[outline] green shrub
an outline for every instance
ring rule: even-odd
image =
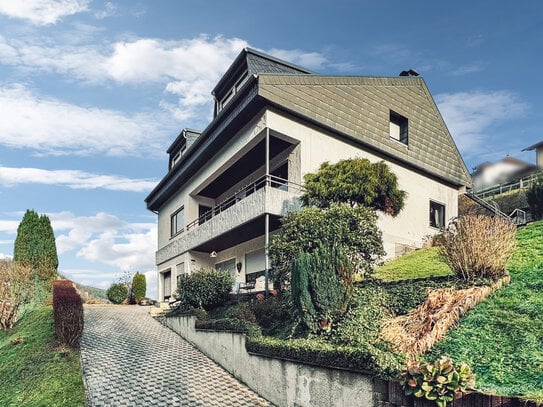
[[[330,367],[339,367],[370,372],[383,379],[396,378],[401,371],[402,362],[400,356],[382,350],[368,343],[358,346],[339,346],[323,340],[309,339],[295,339],[285,340],[269,337],[251,337],[246,343],[246,347],[249,352],[259,353],[270,356],[298,360],[304,362]]]
[[[526,192],[526,199],[530,207],[535,218],[539,219],[543,217],[543,174],[539,174],[539,175],[532,183]]]
[[[346,204],[332,204],[328,210],[310,207],[303,208],[299,211],[291,212],[282,219],[282,228],[271,238],[270,255],[274,269],[273,280],[279,282],[289,281],[292,263],[297,259],[300,253],[312,253],[318,244],[329,247],[336,246],[343,247],[354,266],[354,272],[360,275],[362,279],[373,271],[373,267],[385,253],[382,246],[381,233],[376,224],[378,216],[370,209],[360,206],[353,208]]]
[[[256,338],[261,336],[261,331],[260,327],[256,324],[245,320],[233,318],[221,318],[223,319],[218,319],[206,321],[197,321],[196,326],[197,329],[202,329],[224,331],[229,331],[241,333],[246,333],[248,337]]]
[[[238,319],[254,323],[258,322],[255,315],[251,308],[251,304],[247,302],[243,302],[232,308],[229,314],[230,318]]]
[[[139,304],[141,300],[145,298],[146,292],[146,279],[145,275],[138,272],[137,271],[133,278],[132,283],[132,290],[135,300],[136,303]]]
[[[316,173],[309,173],[304,176],[304,183],[305,189],[301,199],[305,206],[316,206],[322,208],[327,208],[333,203],[346,203],[352,206],[361,205],[395,216],[403,209],[406,192],[398,189],[397,178],[389,169],[385,162],[371,163],[368,159],[358,158],[341,160],[335,164],[323,163]]]
[[[427,400],[434,401],[438,407],[446,407],[447,403],[452,401],[457,392],[462,392],[474,386],[475,378],[468,365],[463,363],[458,366],[454,366],[453,361],[447,357],[441,357],[432,364],[413,361],[409,364],[407,369],[402,375],[401,383],[406,395],[412,395],[418,398],[426,398]]]
[[[264,333],[268,335],[279,334],[283,330],[289,330],[289,329],[294,321],[294,305],[289,294],[284,294],[279,297],[277,296],[272,296],[262,301],[257,301],[250,305],[258,324],[262,329]]]
[[[492,217],[474,214],[469,214],[454,220],[442,233],[441,239],[440,254],[445,262],[449,265],[457,277],[466,280],[473,280],[479,278],[490,278],[495,280],[507,274],[506,265],[515,248],[515,241],[516,228],[509,220],[498,216]]]
[[[181,275],[178,279],[178,287],[176,297],[181,303],[180,309],[197,308],[202,308],[208,310],[214,307],[225,303],[228,299],[234,280],[229,273],[212,269],[203,269],[188,275]]]
[[[311,253],[300,253],[298,257],[293,264],[291,286],[292,297],[300,316],[306,325],[313,333],[330,330],[333,322],[347,310],[352,294],[352,279],[349,284],[341,277],[352,275],[352,271],[348,270],[352,266],[344,252],[338,247],[323,247],[318,247]]]
[[[123,283],[113,283],[109,288],[106,293],[109,300],[114,304],[120,304],[127,299],[128,295],[128,290],[127,286]]]

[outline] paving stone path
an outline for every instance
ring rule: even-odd
[[[218,406],[223,407],[236,406],[271,406],[271,404],[257,395],[219,366],[179,336],[150,317],[148,308],[136,306],[85,306],[84,314],[85,324],[81,344],[83,371],[89,407],[137,406],[156,407],[189,406]]]

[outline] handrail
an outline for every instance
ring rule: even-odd
[[[264,175],[252,183],[245,186],[240,189],[231,196],[227,198],[201,215],[196,219],[187,224],[185,230],[187,231],[194,227],[198,226],[232,206],[236,203],[244,199],[253,193],[267,186],[275,188],[289,190],[293,189],[302,190],[302,186],[282,178],[271,175]]]
[[[503,212],[498,208],[497,204],[493,205],[490,203],[484,200],[477,195],[473,193],[468,191],[465,195],[481,206],[497,215],[501,216],[505,218],[509,218],[509,216]]]
[[[515,190],[528,188],[530,185],[542,172],[537,172],[528,176],[521,178],[516,179],[504,184],[496,184],[485,188],[475,192],[476,195],[482,198],[484,198],[490,195],[494,195],[501,194],[505,192],[509,192]]]

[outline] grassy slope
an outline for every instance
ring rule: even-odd
[[[79,352],[73,350],[64,356],[54,349],[54,325],[52,315],[52,307],[40,308],[30,312],[21,320],[13,330],[6,333],[0,332],[0,377],[2,383],[0,393],[0,406],[65,406],[76,407],[85,405],[85,397],[82,379]],[[12,345],[11,340],[22,336],[23,342],[17,345]]]
[[[446,353],[456,361],[464,361],[470,364],[477,376],[476,388],[505,395],[519,395],[531,398],[543,399],[543,222],[537,222],[520,229],[517,236],[518,249],[510,264],[511,283],[491,296],[462,319],[458,327],[452,331],[425,356],[432,359]]]
[[[379,267],[375,270],[374,277],[386,281],[404,280],[409,279],[424,278],[434,276],[442,276],[451,275],[451,270],[439,257],[437,248],[430,248],[415,251]]]

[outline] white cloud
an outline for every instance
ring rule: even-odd
[[[35,168],[13,168],[0,166],[0,185],[9,186],[20,184],[28,183],[65,186],[74,189],[95,189],[102,188],[107,190],[120,191],[142,192],[151,190],[157,184],[158,180],[140,179],[134,179],[111,175],[99,175],[77,170],[47,170]]]
[[[0,220],[0,232],[2,232],[10,234],[16,234],[18,226],[20,221],[10,220]],[[7,241],[3,241],[4,245]]]
[[[69,212],[62,212],[58,213],[48,214],[53,228],[57,236],[56,243],[59,255],[70,251],[77,251],[77,256],[89,261],[117,267],[122,270],[148,270],[154,268],[155,252],[157,245],[157,229],[155,223],[128,223],[111,214],[99,213],[93,216],[76,216]]]
[[[470,156],[475,155],[483,149],[487,144],[492,145],[494,141],[492,131],[493,127],[504,122],[520,117],[527,111],[527,105],[514,94],[507,91],[492,91],[488,92],[478,91],[470,92],[436,94],[435,99],[452,136],[463,155]]]
[[[21,85],[16,85],[9,88],[0,88],[0,110],[4,118],[0,122],[0,144],[12,148],[26,148],[46,154],[59,155],[71,154],[79,155],[102,154],[114,156],[143,154],[157,156],[161,154],[169,132],[163,126],[160,115],[140,114],[131,115],[113,110],[82,107],[49,97],[40,97]]]
[[[278,58],[298,65],[305,68],[314,69],[318,69],[328,64],[328,61],[324,54],[319,52],[307,52],[298,49],[294,50],[274,49],[269,49],[268,53]]]
[[[12,257],[12,256],[7,254],[1,253],[0,254],[0,260],[9,259],[13,258]]]
[[[128,227],[120,231],[111,231],[105,232],[87,242],[78,252],[78,256],[90,261],[104,263],[118,267],[122,270],[147,270],[155,267],[155,253],[157,233],[155,224],[149,224],[147,231],[136,231]]]
[[[195,116],[203,117],[202,110],[211,113],[211,109],[202,109],[212,105],[211,91],[219,79],[242,49],[248,46],[247,42],[239,38],[211,37],[202,35],[197,38],[168,41],[162,39],[144,38],[108,44],[101,46],[80,44],[74,45],[57,45],[48,47],[22,39],[10,40],[0,37],[0,56],[4,64],[9,64],[23,69],[68,75],[95,85],[101,85],[110,81],[119,85],[141,86],[145,84],[162,85],[165,93],[165,98],[160,105],[178,119],[183,120]],[[275,56],[311,69],[317,69],[330,64],[324,53],[299,50],[272,49],[267,52]],[[174,104],[166,95],[172,96],[177,99]],[[204,118],[209,119],[209,113]]]
[[[29,20],[34,24],[41,25],[55,24],[63,17],[86,11],[87,11],[90,0],[0,0],[0,13],[10,17]]]
[[[106,2],[103,10],[96,11],[94,14],[95,18],[99,19],[103,19],[107,17],[113,16],[117,14],[117,8],[114,4],[110,2]]]

